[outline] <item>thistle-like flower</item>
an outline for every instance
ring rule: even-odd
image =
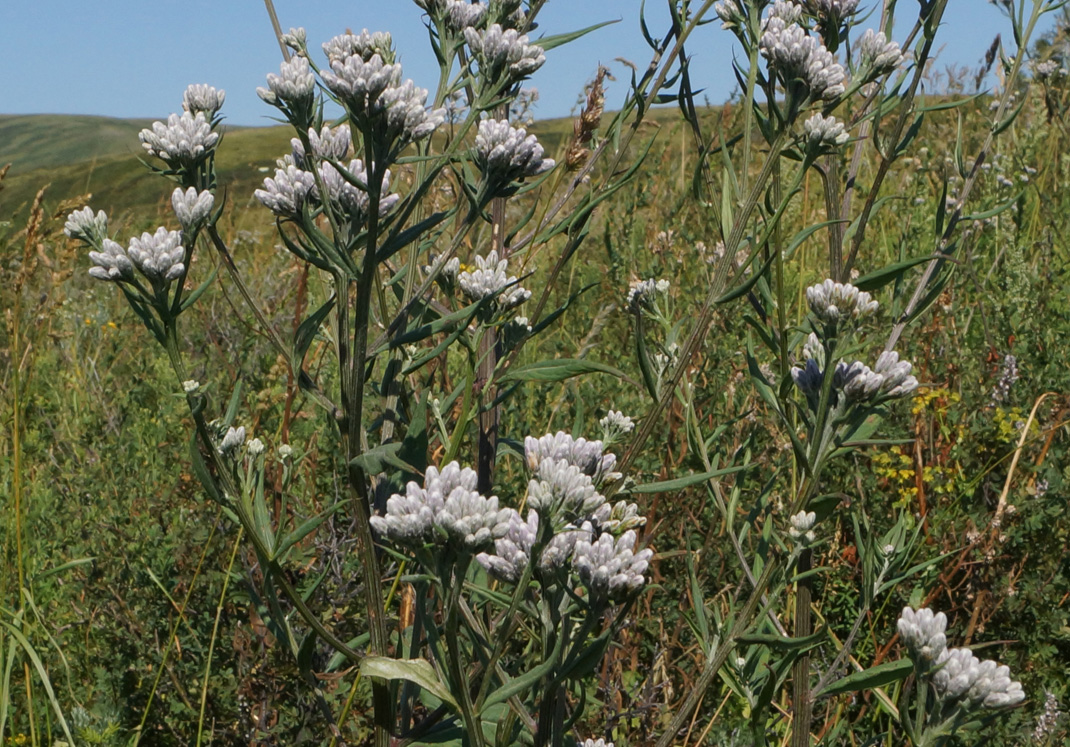
[[[259,189],[254,192],[256,199],[271,210],[276,216],[292,219],[298,218],[307,199],[316,186],[314,175],[293,165],[289,165],[284,168],[277,169],[273,178],[265,178],[263,189]]]
[[[198,192],[193,186],[184,191],[180,188],[176,188],[172,194],[172,206],[176,216],[185,233],[189,235],[197,228],[204,224],[210,216],[214,201],[214,195],[208,190]]]
[[[547,434],[538,439],[530,436],[525,438],[525,458],[529,470],[534,474],[542,462],[547,459],[562,460],[577,467],[585,474],[591,477],[595,486],[618,479],[622,474],[612,471],[616,464],[616,457],[613,453],[604,452],[603,443],[597,440],[589,441],[584,438],[574,438],[570,434],[560,431],[555,434]]]
[[[529,482],[527,494],[527,504],[544,516],[569,521],[590,517],[607,501],[597,490],[590,475],[586,474],[578,467],[563,459],[550,458],[540,461],[533,477]]]
[[[161,226],[153,235],[147,232],[131,239],[126,253],[133,265],[156,286],[168,283],[182,276],[185,271],[184,261],[185,249],[181,244],[181,234],[176,231],[169,231]]]
[[[257,95],[267,103],[282,108],[288,108],[294,111],[306,111],[312,106],[315,90],[315,81],[308,58],[302,56],[295,56],[280,64],[280,74],[268,74],[267,79],[268,86],[256,88]]]
[[[869,293],[861,291],[853,285],[837,283],[828,278],[823,282],[807,288],[806,294],[811,309],[821,321],[831,324],[847,318],[859,319],[875,312],[879,304],[871,298]]]
[[[927,668],[941,656],[946,648],[946,632],[947,619],[944,613],[934,613],[929,607],[916,610],[905,606],[897,623],[900,637],[915,662]]]
[[[862,67],[868,69],[872,75],[879,75],[895,69],[903,62],[904,56],[898,43],[892,41],[888,41],[883,32],[868,29],[858,41],[859,57]]]
[[[89,275],[100,280],[110,281],[133,280],[133,265],[124,248],[116,242],[105,237],[100,244],[101,251],[89,251],[89,258],[95,265],[89,269]]]
[[[832,116],[825,117],[820,113],[815,113],[804,122],[804,136],[809,147],[813,149],[828,148],[833,148],[843,145],[850,139],[842,122]]]
[[[157,120],[150,129],[143,129],[139,134],[139,139],[147,153],[164,161],[172,168],[192,167],[207,158],[218,142],[219,134],[212,131],[211,125],[203,112],[192,114],[187,111],[180,115],[171,113],[166,124]]]
[[[225,91],[206,84],[190,84],[183,94],[183,109],[192,114],[203,113],[210,123],[222,107],[225,100]]]
[[[577,542],[573,551],[573,566],[585,585],[591,598],[600,600],[617,601],[624,599],[642,587],[645,582],[644,573],[654,552],[649,547],[636,552],[637,534],[633,531],[628,531],[615,541],[611,534],[603,534],[593,541],[581,539]]]
[[[491,81],[498,81],[505,76],[509,82],[517,82],[529,76],[544,64],[545,60],[544,50],[539,46],[530,44],[528,36],[521,34],[516,29],[503,29],[500,24],[495,23],[484,31],[469,27],[464,29],[465,40],[479,64],[481,78]]]
[[[529,135],[524,128],[512,126],[507,120],[498,121],[490,119],[480,122],[475,142],[474,159],[487,180],[496,185],[504,185],[524,178],[537,176],[552,169],[555,164],[554,160],[543,157],[544,151],[534,135]]]
[[[500,259],[496,250],[492,250],[485,258],[477,255],[474,259],[476,269],[461,271],[458,276],[458,283],[462,292],[469,300],[474,302],[493,297],[497,299],[496,303],[500,310],[508,310],[521,304],[531,296],[531,292],[517,285],[517,277],[507,275],[508,263],[506,259]]]
[[[100,246],[107,237],[108,218],[104,211],[99,211],[94,215],[92,209],[86,206],[69,214],[64,226],[64,232],[68,237],[79,240],[92,246]]]

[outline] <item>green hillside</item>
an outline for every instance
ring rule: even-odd
[[[12,163],[12,174],[26,173],[40,168],[60,166],[133,153],[138,150],[137,134],[142,128],[150,126],[152,120],[124,119],[90,116],[45,114],[41,115],[0,115],[0,165]]]

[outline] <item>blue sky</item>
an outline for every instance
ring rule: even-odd
[[[272,110],[257,99],[254,89],[279,66],[280,56],[262,0],[188,0],[165,2],[138,0],[3,0],[0,4],[0,25],[7,49],[0,77],[0,113],[61,113],[160,118],[180,108],[182,90],[190,83],[208,83],[227,91],[225,114],[231,124],[243,125],[271,124]],[[650,59],[637,22],[640,0],[550,0],[540,17],[541,25],[534,35],[559,33],[618,18],[621,22],[603,29],[570,46],[552,51],[531,84],[540,90],[538,117],[567,116],[599,63],[608,64],[621,81],[608,89],[607,106],[613,108],[624,97],[627,72],[614,58],[623,57],[643,66]],[[405,76],[430,89],[438,77],[418,8],[409,0],[274,0],[283,28],[305,25],[312,49],[347,28],[391,31],[402,57]],[[986,0],[951,0],[937,70],[950,65],[975,67],[997,33],[1010,40],[1008,21]],[[698,30],[691,47],[693,78],[714,104],[722,101],[732,92],[732,37],[715,23]],[[648,0],[651,29],[656,33],[666,26],[663,0]],[[901,13],[916,12],[916,2],[900,1]]]

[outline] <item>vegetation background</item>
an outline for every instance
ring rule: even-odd
[[[5,499],[0,577],[0,669],[11,666],[20,643],[12,632],[20,585],[32,599],[26,644],[49,677],[55,698],[25,685],[37,663],[4,679],[5,744],[51,744],[60,737],[49,701],[58,700],[83,744],[124,744],[141,724],[144,744],[186,745],[198,728],[201,680],[235,533],[189,472],[185,402],[160,386],[168,363],[117,293],[87,277],[88,262],[61,233],[65,214],[88,201],[125,234],[153,228],[169,211],[167,196],[138,161],[136,134],[148,122],[65,116],[2,116],[0,120],[0,162],[13,164],[0,186],[0,414],[0,494]],[[960,267],[900,347],[923,384],[916,399],[895,412],[886,435],[902,443],[872,448],[836,477],[876,525],[890,525],[897,507],[909,506],[924,535],[924,557],[947,556],[872,610],[853,658],[866,666],[895,656],[894,622],[903,604],[930,604],[946,612],[957,641],[994,647],[1027,689],[1027,702],[996,724],[989,744],[1029,745],[1048,692],[1065,705],[1070,689],[1070,538],[1066,486],[1070,481],[1070,247],[1070,84],[1066,75],[1021,82],[1019,117],[1002,135],[969,211],[978,217],[967,233]],[[672,280],[672,303],[683,316],[708,281],[714,229],[691,195],[698,155],[676,110],[658,110],[645,132],[655,143],[634,186],[606,210],[559,293],[561,303],[587,285],[559,326],[524,356],[589,358],[618,366],[632,381],[595,374],[560,384],[528,384],[503,418],[536,431],[589,431],[610,407],[638,417],[644,407],[624,298],[630,281],[653,276]],[[703,490],[647,495],[647,534],[656,549],[651,588],[601,670],[588,725],[621,745],[641,745],[658,732],[668,706],[686,693],[698,654],[683,610],[690,608],[686,554],[696,559],[698,589],[716,605],[732,552]],[[289,656],[264,626],[257,608],[255,558],[243,548],[232,571],[210,669],[207,721],[214,745],[333,744],[329,729]],[[338,459],[323,415],[294,401],[282,364],[248,323],[246,310],[223,274],[193,310],[203,364],[194,378],[225,391],[242,372],[244,407],[258,433],[290,429],[311,489],[294,515],[314,513],[333,492]],[[282,127],[229,130],[217,166],[228,205],[221,223],[243,274],[277,327],[294,328],[295,297],[327,295],[276,242],[272,218],[251,196],[291,137]],[[860,272],[916,258],[934,234],[934,202],[955,191],[958,150],[977,151],[990,98],[982,93],[961,110],[931,112],[924,121],[916,157],[898,162],[892,196],[875,218]],[[722,452],[750,449],[759,465],[785,447],[775,436],[751,425],[765,405],[748,384],[745,321],[723,316],[710,333],[698,375],[710,428],[724,424]],[[323,610],[324,619],[339,624],[358,589],[346,525],[331,522],[307,541],[294,580],[344,606]],[[845,515],[814,559],[829,570],[815,590],[831,632],[844,638],[853,618],[860,572],[851,523]],[[637,465],[647,479],[669,479],[697,466],[678,419],[671,418]],[[692,735],[689,744],[727,744],[747,715],[725,682],[710,691],[702,713],[722,712],[712,732]],[[815,237],[795,250],[789,266],[799,320],[805,312],[803,288],[824,278],[824,247]],[[972,72],[932,76],[925,104],[975,95]],[[314,652],[327,700],[339,706],[356,686],[351,670],[327,671],[326,652]],[[824,220],[819,184],[808,183],[789,211],[791,229]],[[876,700],[833,711],[815,703],[815,725],[848,719],[860,727],[881,715]],[[533,126],[550,155],[560,160],[572,131],[571,119]],[[700,113],[712,126],[730,134],[740,127],[731,103]],[[1067,61],[1066,16],[1037,51]],[[357,745],[368,734],[359,709],[341,726],[343,738]],[[995,528],[991,522],[1002,497],[1013,508]],[[520,480],[520,464],[505,461],[503,480]],[[1065,718],[1048,744],[1066,743]],[[891,287],[893,309],[909,285]],[[760,490],[760,470],[742,487]]]

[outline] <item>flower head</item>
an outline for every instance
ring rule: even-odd
[[[219,139],[219,134],[212,131],[211,125],[203,112],[192,114],[187,111],[180,115],[171,113],[166,123],[156,121],[150,129],[142,129],[138,137],[147,153],[164,161],[172,168],[191,167],[204,160],[215,147]]]
[[[214,195],[208,190],[198,192],[193,186],[184,191],[180,188],[176,188],[172,194],[172,206],[176,216],[184,231],[189,235],[196,228],[200,226],[209,218],[214,202]]]
[[[917,389],[918,385],[917,379],[911,375],[912,365],[906,361],[900,361],[897,351],[886,351],[881,353],[874,368],[875,373],[882,377],[880,391],[882,395],[890,397],[899,397],[907,395]]]
[[[946,632],[947,619],[944,613],[934,613],[929,607],[916,610],[905,606],[897,623],[900,638],[907,647],[913,660],[927,665],[936,661],[946,649]]]
[[[799,80],[805,85],[813,99],[833,100],[845,91],[846,74],[843,68],[825,46],[807,34],[806,30],[798,24],[790,3],[776,2],[763,22],[759,50],[771,69],[777,71],[786,85]]]
[[[155,285],[166,284],[182,276],[185,271],[184,259],[185,249],[181,244],[181,234],[176,231],[169,231],[161,226],[153,235],[147,232],[131,239],[126,253],[133,265],[148,279]]]
[[[533,473],[537,471],[540,464],[547,459],[562,460],[579,468],[581,472],[591,477],[593,482],[597,486],[607,481],[614,481],[622,476],[613,470],[616,463],[616,455],[604,451],[603,444],[600,440],[589,441],[583,437],[575,438],[566,432],[560,431],[555,434],[547,434],[537,439],[531,436],[525,437],[525,457],[528,468]]]
[[[800,545],[805,546],[812,544],[815,540],[815,533],[812,531],[816,518],[815,512],[801,511],[788,519],[790,526],[788,530],[789,535]]]
[[[369,213],[370,198],[366,189],[362,189],[352,183],[350,178],[364,185],[368,184],[368,174],[361,159],[355,159],[349,163],[346,169],[349,175],[344,175],[330,163],[324,162],[318,168],[322,180],[327,189],[329,199],[356,221],[363,221]],[[400,199],[399,195],[389,193],[391,171],[387,170],[383,175],[382,194],[379,203],[379,216],[386,215]],[[314,184],[312,192],[316,198],[320,199],[318,184]]]
[[[231,453],[242,445],[245,441],[246,432],[243,426],[237,427],[230,427],[224,436],[220,444],[219,449],[221,453],[226,454]]]
[[[508,263],[506,259],[500,259],[496,250],[492,250],[485,258],[477,255],[474,259],[475,269],[461,271],[458,276],[458,283],[462,292],[469,300],[474,302],[489,298],[496,298],[496,304],[500,310],[507,310],[518,306],[530,297],[531,292],[518,285],[516,277],[507,274]]]
[[[573,565],[592,598],[601,600],[616,601],[624,599],[637,590],[645,583],[644,573],[654,552],[649,548],[636,551],[637,536],[634,531],[627,531],[618,539],[609,534],[602,534],[595,540],[579,539],[573,550]]]
[[[548,458],[541,461],[528,485],[527,504],[546,517],[561,518],[570,521],[589,517],[607,501],[597,490],[590,475],[585,474],[580,468],[563,459]]]
[[[265,179],[263,188],[253,192],[256,199],[278,216],[293,219],[300,216],[303,207],[316,185],[314,175],[293,165],[275,170],[274,177]]]
[[[632,419],[619,411],[610,410],[604,418],[600,419],[599,424],[603,431],[603,439],[607,441],[615,439],[634,430],[635,425]]]
[[[71,238],[77,239],[94,246],[99,246],[107,236],[108,217],[102,210],[94,214],[92,209],[86,206],[69,214],[64,226],[64,234]]]
[[[322,45],[324,52],[327,56],[330,63],[341,62],[352,56],[356,56],[368,62],[372,57],[377,56],[390,63],[394,62],[395,54],[391,35],[387,32],[377,32],[371,33],[365,28],[360,34],[345,34],[337,36]]]
[[[883,32],[868,29],[857,42],[861,65],[878,75],[895,69],[903,62],[904,56],[897,42],[888,41]]]
[[[183,109],[192,114],[203,113],[209,121],[213,120],[225,102],[225,91],[206,84],[190,84],[183,94]]]
[[[823,282],[807,288],[806,294],[811,309],[820,320],[827,323],[834,323],[847,318],[857,319],[875,313],[879,304],[867,293],[850,284],[841,284],[828,279]]]
[[[267,103],[281,108],[285,107],[295,111],[304,111],[312,106],[315,90],[315,81],[308,58],[302,56],[295,56],[280,64],[280,71],[278,75],[272,73],[267,76],[268,87],[257,87],[257,95]]]
[[[116,242],[105,237],[101,243],[101,251],[89,251],[89,257],[94,266],[89,269],[89,275],[95,278],[108,281],[133,280],[133,265],[124,248]]]
[[[529,177],[534,177],[552,169],[555,164],[554,160],[543,157],[544,151],[534,135],[529,135],[524,128],[512,126],[507,120],[498,121],[489,119],[480,122],[475,142],[475,161],[488,180],[497,183],[507,183]]]
[[[309,128],[307,133],[313,156],[312,160],[307,157],[302,141],[298,138],[291,138],[292,157],[295,165],[308,169],[313,168],[320,159],[332,159],[340,162],[348,155],[351,143],[351,132],[347,123],[334,128],[324,124],[319,133],[313,128]]]
[[[517,82],[529,76],[545,63],[544,49],[536,45],[529,44],[529,38],[514,29],[505,29],[499,24],[495,23],[483,31],[469,27],[464,29],[465,40],[479,64],[481,77],[490,81],[500,81],[503,76],[510,82]]]
[[[846,131],[842,122],[832,116],[825,117],[820,113],[815,113],[804,122],[804,135],[809,147],[816,149],[821,148],[833,148],[845,144],[849,139],[849,135]]]

